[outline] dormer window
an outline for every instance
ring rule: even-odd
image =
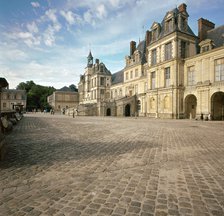
[[[181,16],[179,18],[179,29],[182,31],[186,32],[187,30],[187,17]]]
[[[165,25],[165,29],[166,33],[169,33],[173,31],[173,21],[174,20],[170,19],[166,21]]]
[[[209,50],[209,45],[202,47],[202,52],[210,51]]]
[[[204,40],[199,43],[200,49],[200,53],[206,52],[212,49],[213,49],[214,45],[213,41],[211,39],[207,39],[205,40]]]
[[[157,37],[157,29],[156,29],[152,31],[152,41],[155,41]]]
[[[151,28],[152,29],[151,33],[152,31],[152,41],[154,41],[158,39],[160,31],[160,27],[161,28],[159,23],[154,22]]]

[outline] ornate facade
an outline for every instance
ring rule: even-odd
[[[90,51],[87,60],[87,65],[84,75],[81,76],[79,84],[79,109],[83,115],[99,115],[104,116],[108,115],[117,116],[143,116],[159,118],[198,118],[202,115],[206,118],[210,112],[214,119],[224,119],[224,29],[224,25],[215,29],[215,24],[202,18],[198,20],[198,36],[195,35],[188,24],[188,16],[186,4],[181,4],[179,7],[167,12],[161,23],[154,22],[149,30],[146,31],[145,40],[141,41],[137,46],[135,41],[130,41],[130,54],[125,57],[126,65],[122,70],[116,73],[112,74],[107,69],[105,65],[97,60],[93,65],[93,57]]]

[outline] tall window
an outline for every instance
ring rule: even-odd
[[[135,69],[135,77],[138,77],[138,69]]]
[[[173,29],[173,22],[171,18],[170,20],[166,21],[166,33],[168,33],[172,31]]]
[[[224,58],[219,59],[215,60],[215,81],[220,81],[224,80]]]
[[[105,78],[104,77],[100,77],[100,85],[103,86],[105,85]]]
[[[165,60],[168,60],[172,58],[172,46],[171,42],[170,42],[166,44],[165,47]]]
[[[165,87],[171,86],[170,85],[170,67],[166,68],[165,69]]]
[[[115,95],[114,95],[116,99],[117,97],[117,89],[115,89]]]
[[[190,66],[190,68],[189,66],[187,70],[188,74],[188,85],[194,85],[195,83],[195,71],[194,66]]]
[[[183,31],[187,31],[187,19],[183,17],[181,17],[181,30]]]
[[[155,89],[155,72],[152,72],[151,75],[151,89]]]
[[[133,77],[133,71],[131,71],[130,74],[130,79],[134,78]]]
[[[135,93],[138,94],[138,85],[136,83],[135,88]]]
[[[153,49],[152,52],[152,59],[151,64],[154,65],[157,63],[157,58],[156,49]]]
[[[187,56],[187,45],[186,41],[181,41],[181,58],[186,58]]]
[[[127,81],[129,77],[128,76],[128,72],[126,72],[126,79]]]
[[[156,40],[157,36],[157,29],[156,29],[152,31],[152,41]]]
[[[148,84],[149,83],[145,82],[145,91],[144,91],[145,93],[148,89]]]

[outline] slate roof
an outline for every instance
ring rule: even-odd
[[[99,65],[95,64],[92,66],[93,70],[93,74],[98,73],[107,75],[111,75],[111,73],[107,68],[104,63],[100,62],[102,63],[99,63]]]
[[[219,47],[224,45],[224,25],[223,25],[221,26],[220,26],[214,29],[208,31],[207,34],[207,38],[212,40],[214,42],[215,46],[215,47]]]
[[[196,36],[188,24],[187,29],[187,31],[186,32],[181,30],[178,25],[178,14],[180,13],[178,9],[176,8],[172,10],[167,12],[163,19],[161,23],[157,23],[159,24],[161,28],[158,38],[155,40],[158,40],[171,33],[176,31],[180,31],[186,33],[195,37],[196,37]],[[167,33],[166,31],[165,33],[165,19],[169,13],[172,13],[174,17],[175,21],[173,28],[173,30]],[[153,41],[149,42],[151,43],[155,42]],[[186,14],[188,15],[187,11]]]
[[[73,92],[69,87],[66,86],[62,87],[63,88],[56,90],[59,91],[64,91],[69,92]]]
[[[113,74],[112,75],[112,85],[116,84],[121,83],[124,81],[123,69]]]
[[[146,51],[146,42],[147,41],[143,40],[141,41],[140,41],[136,49],[140,51],[141,53],[141,62],[142,64],[146,63],[146,55],[145,57]]]

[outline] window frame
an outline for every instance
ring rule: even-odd
[[[165,68],[164,72],[165,82],[165,87],[169,87],[170,85],[170,67],[166,67],[168,68]]]
[[[192,86],[195,85],[195,66],[193,65],[188,67],[187,68],[187,84],[188,86]]]
[[[156,48],[152,50],[151,53],[151,65],[156,65],[157,63],[157,49]]]
[[[214,62],[214,64],[215,70],[214,68],[215,72],[214,74],[215,76],[215,81],[224,81],[224,58],[218,58],[220,59],[216,59]]]
[[[154,71],[152,72],[151,73],[151,89],[155,89],[156,87],[156,72]]]
[[[165,61],[172,59],[172,42],[171,41],[167,43],[165,45]]]

